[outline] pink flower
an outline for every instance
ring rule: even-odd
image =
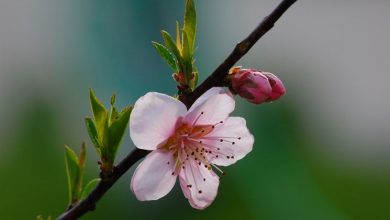
[[[281,80],[271,73],[258,71],[254,69],[241,69],[240,67],[232,68],[230,75],[231,83],[231,89],[236,93],[250,102],[256,104],[260,104],[266,102],[273,101],[277,99],[285,93],[285,89]]]
[[[130,136],[137,148],[148,150],[152,150],[136,169],[131,181],[131,188],[137,198],[142,201],[151,200],[156,200],[168,194],[173,187],[178,176],[183,195],[189,200],[192,207],[199,209],[203,209],[209,206],[216,197],[219,184],[219,176],[215,174],[214,170],[222,172],[217,166],[225,166],[230,165],[241,159],[252,150],[254,139],[247,128],[245,119],[238,117],[229,117],[235,106],[235,102],[231,94],[222,88],[215,87],[203,94],[192,106],[188,111],[183,103],[172,97],[159,93],[151,92],[140,98],[135,105],[130,118]]]

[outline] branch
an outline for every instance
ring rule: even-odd
[[[135,149],[129,154],[115,167],[111,176],[105,179],[101,180],[94,190],[90,194],[87,198],[82,201],[72,208],[68,210],[60,216],[59,215],[58,220],[70,220],[77,219],[86,213],[95,209],[96,204],[101,198],[111,187],[130,167],[140,159],[147,155],[148,151],[137,149]]]
[[[236,45],[234,49],[229,55],[214,71],[211,75],[196,88],[193,92],[186,95],[180,97],[182,102],[189,108],[195,101],[199,97],[208,90],[213,87],[224,86],[224,80],[230,69],[237,62],[244,56],[261,37],[271,29],[279,18],[286,12],[289,7],[298,0],[283,0],[274,10],[271,14],[264,18],[262,22],[242,41]]]
[[[189,108],[195,101],[198,98],[210,88],[224,85],[224,80],[230,68],[246,54],[259,39],[273,27],[275,23],[296,0],[283,0],[272,13],[263,20],[252,32],[249,36],[239,43],[236,46],[230,54],[205,81],[200,84],[192,93],[180,96],[180,100]],[[111,176],[104,178],[90,194],[87,198],[68,210],[58,217],[58,220],[67,220],[76,219],[82,216],[86,213],[95,209],[96,204],[102,197],[123,174],[134,164],[140,159],[147,155],[148,151],[136,149],[129,154],[115,167]]]

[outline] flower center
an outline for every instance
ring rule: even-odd
[[[185,169],[186,161],[190,160],[191,164],[195,163],[200,166],[204,166],[206,168],[210,170],[214,167],[218,170],[223,173],[219,168],[210,163],[209,159],[215,150],[219,150],[219,148],[213,149],[213,146],[210,146],[204,143],[204,140],[206,140],[208,135],[212,133],[217,125],[223,124],[223,121],[213,125],[197,125],[195,124],[198,120],[204,113],[202,112],[195,120],[192,124],[190,124],[183,122],[182,118],[179,118],[176,124],[176,128],[174,132],[160,148],[171,152],[176,162],[175,166],[175,170],[172,174],[174,175],[179,173],[181,169]]]

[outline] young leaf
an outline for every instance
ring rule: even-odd
[[[65,152],[66,150],[65,159],[65,163],[67,176],[69,195],[69,204],[73,204],[79,201],[82,185],[83,172],[85,164],[86,156],[86,146],[83,142],[81,151],[79,156],[77,156],[75,152],[72,149],[65,145]]]
[[[100,179],[98,178],[94,178],[96,179],[93,179],[85,185],[84,189],[83,189],[81,194],[80,199],[81,200],[85,199],[92,191],[92,190],[96,188],[96,187],[100,181]]]
[[[183,57],[183,65],[184,67],[183,72],[185,73],[186,81],[188,83],[192,76],[193,56],[193,55],[189,46],[187,34],[184,30],[183,35]]]
[[[199,76],[198,70],[197,68],[193,66],[193,77],[195,78],[193,78],[191,86],[192,86],[192,90],[193,88],[194,90],[197,85]]]
[[[71,162],[73,164],[75,164],[78,168],[78,159],[77,155],[69,146],[65,145],[66,155],[66,159],[68,159],[70,163]]]
[[[69,198],[69,204],[71,204],[75,201],[77,200],[77,193],[75,185],[76,181],[76,177],[78,174],[79,167],[78,163],[78,159],[76,153],[70,148],[66,145],[65,146],[65,165],[67,177],[68,186]]]
[[[102,131],[101,130],[104,126],[107,116],[107,111],[104,106],[97,98],[95,95],[93,90],[91,88],[90,90],[90,100],[93,113],[95,122],[96,122],[96,126],[99,133],[99,135]]]
[[[81,151],[78,158],[78,171],[77,175],[75,179],[75,190],[77,194],[77,201],[79,201],[81,193],[82,188],[82,184],[84,172],[84,170],[86,159],[86,146],[85,142],[83,142],[81,147]]]
[[[191,55],[194,52],[196,31],[196,12],[195,5],[193,0],[186,0],[186,6],[185,11],[184,22],[183,33],[184,31],[187,35],[189,47],[190,51],[189,51]]]
[[[164,31],[161,31],[162,36],[165,44],[168,49],[174,54],[178,62],[179,68],[181,71],[182,58],[181,54],[175,43],[175,42],[168,32]]]
[[[109,123],[110,125],[112,121],[116,119],[114,118],[117,118],[119,113],[118,112],[115,106],[114,106],[116,98],[116,96],[117,95],[113,94],[110,101],[110,106],[111,104],[110,110]]]
[[[85,120],[85,122],[89,136],[97,151],[100,153],[100,149],[102,146],[95,123],[91,118],[86,117]]]
[[[178,72],[177,62],[175,56],[164,46],[163,45],[156,42],[152,42],[153,45],[159,54],[167,63],[174,71],[174,72]]]
[[[180,30],[180,25],[178,21],[176,21],[176,43],[177,47],[181,54],[182,50],[182,48],[180,34],[181,33]]]
[[[114,159],[124,133],[127,127],[132,107],[127,107],[122,110],[117,119],[113,121],[109,128],[108,133],[108,137],[109,141],[108,145],[110,148],[110,155],[112,156],[112,160]]]

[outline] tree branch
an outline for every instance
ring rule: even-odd
[[[198,98],[210,88],[224,85],[224,80],[230,68],[247,53],[256,42],[273,27],[275,23],[296,0],[283,0],[272,13],[263,20],[252,32],[249,36],[235,46],[234,50],[230,54],[205,81],[200,84],[192,93],[180,95],[180,100],[189,108],[195,101]],[[83,200],[75,206],[71,208],[58,217],[58,220],[67,220],[76,219],[82,216],[86,213],[95,209],[96,204],[102,197],[123,174],[134,164],[140,159],[147,155],[148,151],[138,149],[134,149],[131,153],[126,156],[114,169],[112,175],[102,180],[86,199]]]
[[[149,151],[137,149],[135,149],[129,154],[115,167],[111,176],[105,179],[101,180],[94,190],[90,194],[87,198],[82,201],[72,208],[68,210],[60,216],[59,215],[58,220],[70,220],[77,219],[86,213],[95,209],[96,204],[101,198],[111,187],[130,167],[140,159],[147,155]]]

